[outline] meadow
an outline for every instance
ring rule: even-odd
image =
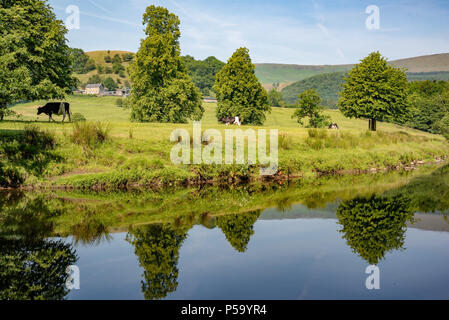
[[[68,98],[73,114],[80,113],[87,119],[87,123],[79,125],[86,135],[96,136],[100,132],[105,138],[99,143],[84,142],[78,133],[74,134],[74,124],[49,123],[46,115],[37,116],[37,107],[45,101],[20,104],[13,107],[19,118],[11,117],[0,123],[0,139],[4,144],[2,158],[11,166],[19,168],[24,177],[24,187],[63,187],[84,189],[125,188],[157,185],[211,182],[219,180],[226,181],[245,180],[259,177],[257,167],[245,165],[212,166],[200,165],[173,165],[170,160],[170,152],[173,145],[169,140],[171,132],[175,129],[182,128],[192,132],[192,124],[133,123],[129,121],[130,110],[116,106],[117,97],[96,97],[75,95]],[[353,174],[411,167],[421,163],[432,163],[447,156],[449,149],[449,143],[442,137],[388,123],[379,123],[378,132],[367,132],[367,121],[346,118],[337,110],[325,111],[341,127],[339,131],[323,129],[313,130],[300,127],[291,116],[294,110],[286,108],[274,108],[263,127],[243,127],[242,129],[279,129],[279,172],[275,179],[338,174]],[[31,131],[45,132],[55,137],[55,145],[44,152],[36,149],[33,155],[22,147],[23,141],[12,136],[29,131],[31,125]],[[231,128],[217,123],[215,115],[216,104],[204,103],[205,112],[202,122],[202,129],[216,128],[222,131]],[[22,150],[30,159],[19,159],[17,150]],[[89,126],[91,131],[84,130]]]

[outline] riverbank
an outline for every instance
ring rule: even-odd
[[[238,165],[174,165],[170,159],[170,152],[174,145],[170,140],[170,135],[174,129],[185,129],[192,134],[192,124],[177,125],[167,124],[145,124],[125,122],[129,110],[117,107],[111,97],[100,98],[75,96],[69,100],[75,113],[82,113],[88,121],[78,129],[72,124],[48,123],[41,117],[37,119],[34,113],[36,103],[17,105],[12,109],[22,115],[20,119],[10,118],[0,124],[0,170],[4,170],[2,187],[33,189],[72,189],[95,190],[126,189],[171,186],[184,186],[216,183],[227,184],[265,179],[284,181],[296,178],[311,178],[324,175],[351,175],[399,170],[412,170],[418,166],[440,164],[446,160],[449,153],[449,143],[442,137],[386,123],[380,123],[378,132],[367,132],[366,121],[346,119],[337,111],[327,111],[333,121],[338,123],[341,130],[312,130],[299,127],[291,117],[293,109],[275,108],[268,117],[266,125],[262,127],[240,127],[244,129],[279,129],[279,169],[276,175],[266,178],[259,176],[260,166]],[[202,130],[214,128],[224,134],[224,129],[238,129],[217,124],[215,116],[216,105],[207,103],[205,107],[206,111],[202,121]]]

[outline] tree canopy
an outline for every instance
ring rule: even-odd
[[[200,120],[204,112],[202,105],[201,94],[194,84],[180,56],[180,50],[179,39],[181,34],[179,27],[180,22],[178,17],[164,8],[152,5],[147,8],[143,16],[146,38],[141,41],[141,46],[134,59],[129,69],[133,87],[130,98],[130,103],[132,107],[131,120],[145,122],[160,122],[183,123],[189,119]]]
[[[65,38],[67,30],[62,21],[57,19],[50,6],[44,0],[2,0],[0,5],[0,120],[3,119],[7,105],[22,100],[51,99],[62,98],[69,93],[76,82],[72,75],[72,61],[70,57],[70,51]]]
[[[376,120],[393,120],[397,121],[405,116],[407,112],[407,89],[408,81],[404,70],[389,65],[386,59],[378,52],[374,52],[364,59],[350,71],[345,79],[338,103],[339,108],[345,116],[352,118],[361,118],[370,119],[370,130],[376,131]]]
[[[189,71],[189,73],[196,86],[200,89],[203,95],[208,96],[214,95],[213,88],[215,78],[217,74],[225,64],[221,61],[212,56],[207,58],[204,60],[197,60],[191,56],[183,56],[182,59]]]
[[[258,80],[255,74],[255,66],[251,61],[248,48],[239,48],[232,56],[217,75],[214,87],[218,101],[217,118],[232,117],[239,116],[243,124],[262,125],[266,119],[265,113],[271,111],[271,107],[268,104],[268,100],[267,93]]]
[[[321,99],[317,92],[313,89],[305,91],[299,95],[298,108],[291,117],[293,118],[297,118],[297,122],[302,125],[304,125],[303,118],[308,118],[309,122],[307,126],[309,128],[321,128],[325,126],[330,124],[330,117],[322,114],[323,109],[324,109],[321,105]]]

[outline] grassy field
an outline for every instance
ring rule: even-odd
[[[133,123],[129,121],[129,110],[115,106],[116,97],[105,97],[72,96],[66,100],[71,103],[72,113],[82,113],[89,123],[101,122],[109,128],[106,142],[90,148],[75,143],[73,137],[73,124],[48,123],[48,117],[35,115],[37,107],[45,102],[36,102],[17,105],[12,109],[21,116],[17,119],[11,117],[0,123],[0,137],[22,132],[30,124],[50,133],[56,137],[56,145],[52,150],[32,157],[28,162],[16,161],[12,158],[8,160],[14,166],[20,166],[25,175],[25,185],[62,186],[81,188],[89,188],[123,186],[136,186],[144,184],[169,184],[189,181],[212,180],[221,176],[242,178],[254,176],[258,176],[258,171],[250,166],[201,166],[173,165],[170,160],[170,152],[173,145],[169,140],[171,132],[177,128],[184,128],[192,132],[192,124],[181,124]],[[279,151],[280,175],[299,176],[313,176],[317,174],[353,173],[361,171],[381,170],[399,166],[409,166],[418,161],[432,161],[449,153],[449,143],[442,137],[386,123],[380,123],[378,133],[367,132],[367,121],[362,120],[346,119],[338,110],[325,111],[341,128],[339,132],[328,130],[309,130],[301,127],[290,117],[295,110],[278,108],[272,111],[263,128],[280,130]],[[206,111],[202,121],[202,129],[215,128],[222,131],[230,128],[217,123],[215,116],[216,104],[205,104]],[[11,148],[20,148],[20,141],[9,142]],[[35,170],[38,163],[40,170]]]

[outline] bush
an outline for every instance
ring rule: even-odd
[[[6,164],[2,162],[0,162],[0,187],[3,188],[17,188],[21,186],[24,182],[24,178],[21,172],[16,168]]]
[[[117,107],[123,107],[123,100],[122,98],[118,98],[115,103]]]
[[[72,122],[82,122],[86,121],[86,118],[80,113],[76,113],[72,115]]]
[[[99,145],[103,143],[109,139],[109,132],[110,130],[109,125],[104,125],[99,122],[95,123],[83,122],[75,122],[73,128],[73,132],[71,138],[73,143],[77,144],[83,147],[84,150],[94,148]]]

